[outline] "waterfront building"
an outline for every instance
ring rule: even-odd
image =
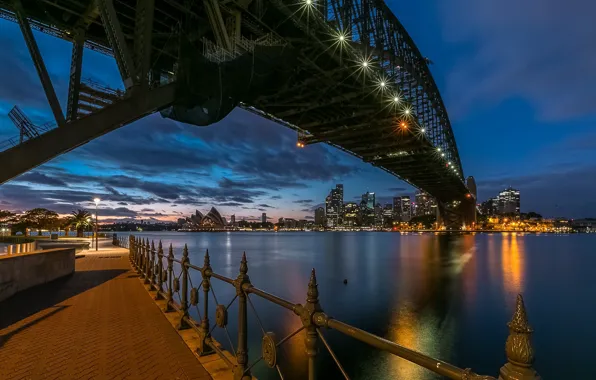
[[[480,211],[483,215],[488,216],[497,215],[498,213],[498,207],[499,201],[497,197],[493,197],[481,203],[480,207]]]
[[[349,226],[356,226],[359,224],[360,214],[360,209],[357,203],[353,202],[349,202],[344,205],[344,213],[343,217],[344,225]]]
[[[208,213],[204,215],[200,212],[198,210],[192,215],[188,218],[184,219],[180,218],[178,221],[182,229],[189,230],[216,230],[223,229],[227,225],[226,221],[215,207],[212,207]]]
[[[335,190],[335,192],[333,192],[333,200],[338,212],[338,220],[337,224],[340,225],[342,224],[342,219],[344,212],[344,197],[343,184],[337,184]]]
[[[336,188],[332,189],[326,199],[326,221],[328,227],[336,227],[342,223],[343,207],[343,184],[337,184]]]
[[[383,226],[390,226],[392,225],[393,217],[393,204],[389,203],[385,204],[385,205],[383,209],[382,218],[383,222]]]
[[[401,221],[401,197],[398,196],[393,198],[393,220],[396,221]]]
[[[415,207],[412,207],[414,216],[436,215],[436,206],[437,208],[436,200],[427,193],[422,191],[418,191],[415,196]]]
[[[231,215],[230,219],[230,223],[233,227],[234,226],[236,222],[235,218],[235,214],[233,214],[234,215]]]
[[[360,206],[362,225],[365,226],[371,226],[375,224],[375,192],[367,192],[362,195],[361,205]]]
[[[499,192],[498,201],[498,213],[502,215],[505,214],[513,214],[519,217],[520,213],[520,191],[511,187]]]
[[[383,209],[380,203],[378,203],[375,205],[374,214],[374,225],[377,226],[382,226],[383,224]]]
[[[296,229],[298,224],[296,220],[292,218],[284,218],[283,220],[283,224],[284,228],[289,229]]]
[[[401,221],[409,221],[411,218],[411,201],[409,196],[402,196],[401,199]]]
[[[267,222],[267,218],[266,213],[262,213],[261,221],[264,225]]]
[[[324,226],[325,224],[325,209],[322,207],[318,207],[315,211],[314,221],[315,225],[320,226]]]

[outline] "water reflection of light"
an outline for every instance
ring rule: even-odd
[[[524,256],[523,247],[523,239],[519,239],[514,232],[509,239],[503,239],[502,248],[502,270],[505,290],[510,294],[521,293],[523,290]]]
[[[409,306],[404,306],[399,310],[388,334],[388,339],[410,349],[426,353],[428,353],[427,348],[421,336],[421,326],[419,326],[415,313],[411,310]],[[392,355],[389,360],[389,370],[391,375],[386,378],[407,379],[419,379],[424,378],[427,374],[425,369],[412,363],[398,357]]]
[[[444,285],[440,283],[448,269],[442,266],[442,260],[448,253],[440,243],[436,236],[426,235],[422,237],[417,236],[410,238],[401,235],[398,254],[400,258],[398,271],[401,275],[396,284],[398,290],[393,301],[395,307],[386,338],[405,347],[433,356],[440,356],[440,344],[445,332],[437,321],[440,316],[436,315],[438,298],[443,297],[436,292]],[[421,367],[395,356],[390,355],[387,360],[386,378],[407,379],[427,379],[430,373]]]

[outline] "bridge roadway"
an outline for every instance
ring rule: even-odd
[[[70,277],[24,291],[0,303],[0,380],[24,379],[186,379],[206,380],[212,378],[188,347],[152,299],[131,267],[128,257],[128,249],[103,249],[96,253],[89,251],[81,258],[77,258],[75,273]],[[215,376],[216,379],[228,378]]]

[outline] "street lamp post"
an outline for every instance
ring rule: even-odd
[[[94,202],[96,206],[95,221],[95,246],[97,252],[98,250],[98,205],[100,201],[100,198],[96,198],[98,197],[94,198]]]

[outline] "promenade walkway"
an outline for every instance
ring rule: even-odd
[[[106,247],[97,251],[85,251],[84,256],[76,258],[76,271],[72,276],[24,291],[0,303],[0,380],[23,379],[212,379],[162,313],[131,268],[128,257],[128,250],[108,247],[106,241]]]

